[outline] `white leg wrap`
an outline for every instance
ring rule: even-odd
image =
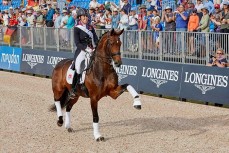
[[[128,85],[127,88],[128,91],[132,96],[134,99],[137,95],[138,97],[138,94],[134,88],[130,85]]]
[[[101,137],[101,135],[99,131],[99,123],[93,123],[93,130],[94,138],[97,139],[100,137]]]
[[[70,112],[66,112],[65,119],[65,128],[68,128],[66,129],[70,128]]]
[[[140,98],[135,98],[134,101],[133,106],[137,106],[141,105],[141,103]]]
[[[127,88],[128,92],[131,94],[134,99],[134,101],[133,106],[137,106],[141,105],[141,102],[139,97],[137,98],[134,97],[139,96],[135,89],[130,85],[128,85]]]
[[[57,116],[60,117],[58,116],[63,116],[61,108],[60,101],[56,101],[55,104],[57,112]]]

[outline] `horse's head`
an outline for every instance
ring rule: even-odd
[[[123,32],[125,30],[117,31],[113,29],[112,30],[103,35],[101,39],[107,39],[103,41],[107,42],[105,43],[107,44],[103,47],[107,47],[105,49],[105,54],[114,61],[115,66],[119,67],[122,63],[121,59],[121,55],[120,48],[122,43],[121,42],[119,37]]]

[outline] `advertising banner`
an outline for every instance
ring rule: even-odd
[[[182,65],[180,64],[169,63],[152,61],[144,61],[142,60],[140,65],[141,71],[139,75],[139,89],[137,90],[143,91],[147,93],[152,93],[165,95],[170,96],[174,96],[178,97],[179,95],[180,90],[180,86],[182,70]]]
[[[47,76],[51,76],[53,69],[56,65],[57,63],[66,58],[71,58],[73,57],[73,53],[65,52],[46,51],[39,50],[23,49],[22,55],[21,70],[23,72],[29,73],[42,75]]]
[[[119,85],[125,84],[129,84],[133,86],[136,89],[134,90],[138,90],[138,80],[140,72],[140,60],[130,59],[122,58],[122,63],[123,63],[119,68],[115,67],[116,73],[117,71],[118,77]]]
[[[3,69],[7,70],[20,71],[20,64],[21,60],[22,50],[21,48],[12,47],[4,46],[0,46],[0,68]]]
[[[203,66],[187,65],[183,65],[183,71],[181,87],[181,97],[184,98],[196,100],[199,100],[207,102],[212,102],[222,104],[229,104],[229,69],[225,68],[211,67]]]

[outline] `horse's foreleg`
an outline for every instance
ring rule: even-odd
[[[57,124],[58,126],[62,126],[63,124],[63,115],[61,107],[60,101],[55,101],[55,104],[58,118]]]
[[[97,111],[98,107],[98,101],[94,100],[91,100],[91,106],[93,118],[93,134],[96,141],[104,141],[104,137],[102,137],[99,131],[99,122],[98,109]]]
[[[120,95],[126,90],[129,92],[134,99],[134,101],[133,106],[137,109],[141,109],[141,103],[139,95],[136,91],[132,86],[128,84],[123,84],[125,85],[121,85],[116,88],[115,89],[110,91],[110,96],[114,99],[115,99]]]
[[[70,101],[66,107],[65,122],[65,128],[69,131],[67,132],[72,132],[72,130],[70,120],[70,112],[72,108],[72,107],[77,101],[79,97],[75,97],[75,98],[70,100]]]

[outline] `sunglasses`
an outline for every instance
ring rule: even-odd
[[[216,53],[219,54],[223,54],[221,53]]]

